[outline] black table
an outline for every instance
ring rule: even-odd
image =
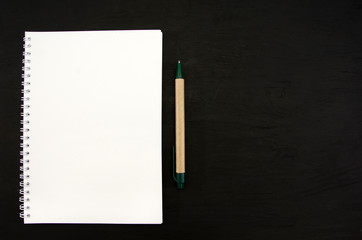
[[[361,239],[362,219],[362,25],[362,3],[358,1],[233,1],[229,0],[217,1],[117,1],[66,1],[2,2],[0,9],[0,63],[1,77],[0,84],[1,188],[0,208],[1,224],[0,239],[19,239],[26,236],[70,239],[74,237],[81,239],[192,239],[306,239]],[[113,29],[161,29],[163,33],[163,186],[164,225],[23,225],[18,216],[20,128],[22,37],[25,30],[34,31],[110,30]],[[186,85],[186,187],[183,191],[176,190],[172,175],[171,149],[174,142],[174,78],[177,59],[182,59]]]

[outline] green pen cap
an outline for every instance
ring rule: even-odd
[[[182,189],[184,188],[185,178],[185,173],[176,173],[176,177],[177,187],[178,189]]]

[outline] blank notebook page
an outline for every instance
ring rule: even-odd
[[[25,32],[24,77],[24,131],[23,135],[24,171],[24,223],[162,223],[161,139],[162,55],[162,33],[158,30],[129,31],[52,32]]]

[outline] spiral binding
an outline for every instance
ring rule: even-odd
[[[21,165],[19,169],[21,173],[19,177],[21,179],[19,184],[20,186],[19,194],[21,195],[19,198],[20,206],[19,206],[21,218],[30,218],[30,205],[29,207],[30,199],[30,162],[29,158],[30,152],[27,150],[30,146],[29,141],[31,137],[27,134],[31,131],[28,126],[30,123],[30,113],[28,112],[30,108],[30,88],[31,80],[30,82],[31,73],[30,75],[31,68],[30,66],[31,60],[30,58],[31,54],[30,50],[31,46],[31,37],[24,37],[24,48],[23,57],[24,55],[23,63],[22,72],[23,70],[22,79],[23,77],[22,86],[23,86],[22,93],[23,95],[21,99],[23,104],[21,105],[22,111],[21,115],[22,119],[20,122],[22,126],[20,129],[22,135],[20,138],[22,142],[20,145],[21,149],[20,154],[23,157],[19,160]]]

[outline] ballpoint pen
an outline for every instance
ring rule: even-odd
[[[175,131],[176,153],[174,148],[173,150],[173,161],[174,167],[176,164],[176,169],[173,169],[173,176],[177,184],[177,189],[183,189],[185,181],[185,112],[184,89],[184,81],[182,73],[181,64],[178,60],[176,75],[175,84]]]

